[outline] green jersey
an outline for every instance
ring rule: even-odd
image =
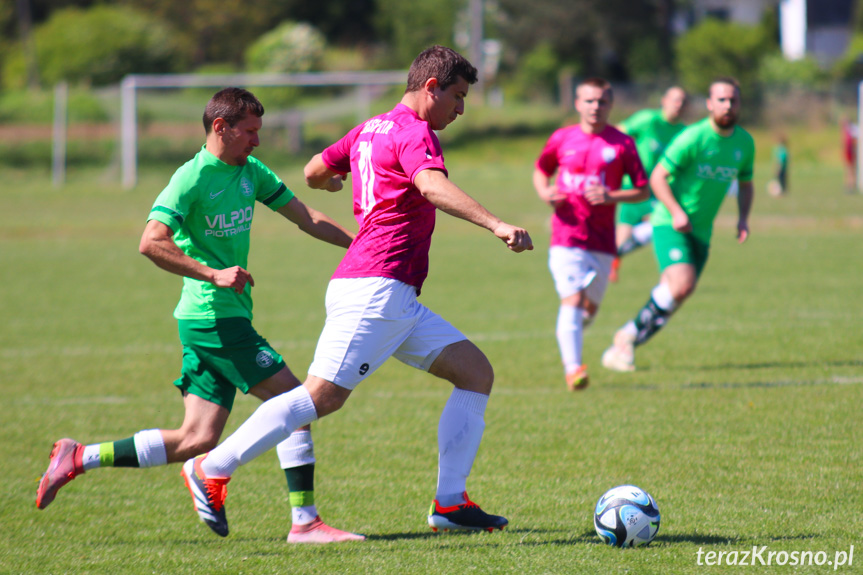
[[[622,122],[621,129],[635,140],[638,153],[648,177],[658,162],[667,146],[686,126],[682,123],[670,123],[664,117],[660,109],[648,109],[637,112]],[[624,187],[631,188],[631,181],[626,177]]]
[[[774,163],[780,168],[785,168],[788,162],[788,151],[785,146],[780,144],[781,145],[776,145],[773,149],[773,155]]]
[[[730,136],[723,137],[714,130],[708,117],[687,128],[671,143],[659,162],[670,172],[669,182],[675,198],[689,217],[692,227],[692,234],[701,241],[710,242],[713,222],[733,181],[748,182],[752,180],[755,151],[753,137],[738,125]],[[654,226],[672,226],[672,217],[665,205],[659,204],[654,210],[651,221]]]
[[[170,227],[174,234],[174,241],[184,253],[203,264],[216,269],[224,269],[236,266],[247,268],[251,228],[256,200],[275,211],[289,202],[295,196],[274,173],[257,159],[250,156],[244,166],[234,166],[224,163],[203,147],[195,157],[177,170],[166,187],[157,198],[147,220],[156,220]],[[174,312],[175,318],[186,320],[204,320],[238,317],[252,319],[251,286],[247,284],[241,295],[229,288],[220,288],[209,282],[185,277],[181,298]]]

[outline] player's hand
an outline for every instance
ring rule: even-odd
[[[586,187],[584,193],[585,199],[592,205],[606,205],[614,203],[609,194],[610,190],[606,187],[601,185],[591,185]]]
[[[506,243],[509,249],[517,253],[527,250],[533,250],[533,243],[527,231],[523,229],[502,222],[494,231],[495,235]]]
[[[687,214],[683,211],[676,212],[672,217],[672,226],[675,231],[682,233],[688,233],[692,231],[692,226]]]
[[[330,178],[323,187],[322,189],[332,192],[337,192],[343,189],[343,183],[346,178],[346,175],[337,174]]]
[[[743,220],[739,220],[737,226],[737,239],[739,244],[744,243],[748,238],[749,232],[748,223]]]
[[[555,208],[560,204],[565,201],[566,195],[560,192],[556,185],[553,185],[548,188],[546,193],[543,198],[544,200],[550,207]]]
[[[218,287],[233,289],[238,294],[243,292],[247,283],[254,287],[254,281],[250,273],[239,266],[235,266],[230,268],[215,271],[212,283]]]

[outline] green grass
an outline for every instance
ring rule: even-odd
[[[769,166],[759,164],[751,240],[741,247],[733,241],[734,204],[727,202],[718,222],[710,261],[697,293],[654,340],[639,350],[635,374],[602,371],[598,360],[615,330],[641,307],[658,276],[648,249],[627,258],[584,342],[593,384],[584,394],[565,390],[553,333],[557,302],[547,267],[547,212],[531,190],[530,173],[544,137],[491,138],[446,147],[450,176],[501,217],[529,227],[538,248],[532,253],[510,254],[489,233],[441,214],[431,254],[431,274],[420,299],[466,332],[490,357],[497,375],[482,446],[469,483],[470,492],[487,510],[508,516],[511,526],[501,534],[435,535],[424,524],[436,477],[436,425],[449,385],[392,361],[360,387],[343,410],[315,424],[319,510],[333,525],[369,534],[367,543],[291,549],[284,542],[289,526],[287,493],[274,456],[263,456],[235,474],[228,503],[232,534],[223,541],[196,520],[176,466],[146,470],[95,470],[69,484],[47,511],[35,510],[34,493],[52,442],[65,435],[88,443],[128,437],[139,429],[179,425],[183,406],[171,383],[180,370],[180,355],[172,313],[181,283],[136,253],[147,210],[172,171],[144,171],[137,189],[125,193],[100,170],[76,169],[63,190],[52,189],[48,174],[11,170],[5,173],[0,208],[0,388],[3,404],[0,447],[5,489],[0,511],[0,574],[12,573],[497,573],[725,573],[745,568],[697,566],[697,552],[747,550],[837,552],[860,546],[863,469],[859,439],[863,376],[859,256],[862,196],[846,196],[839,164],[793,163],[791,196],[775,200],[763,192]],[[340,251],[305,237],[265,210],[258,211],[249,266],[256,280],[256,326],[285,356],[297,374],[305,374],[324,318],[323,293]],[[622,483],[638,484],[655,495],[663,517],[659,536],[649,548],[623,551],[603,546],[592,529],[592,508],[603,491]],[[349,197],[303,189],[299,164],[274,166],[305,201],[350,224]],[[227,430],[235,429],[258,405],[252,398],[239,398]],[[821,573],[833,567],[769,567],[777,572]]]

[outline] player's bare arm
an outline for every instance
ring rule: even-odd
[[[206,266],[185,254],[176,244],[173,239],[173,231],[165,224],[156,220],[149,220],[146,226],[139,245],[139,252],[147,257],[162,269],[178,275],[212,283],[218,287],[234,289],[238,294],[243,291],[247,283],[254,286],[254,280],[248,271],[238,266],[219,270]]]
[[[747,182],[740,182],[737,201],[739,214],[737,228],[737,238],[739,243],[744,243],[748,238],[749,233],[748,220],[754,197],[754,191],[752,181]]]
[[[683,233],[689,233],[692,229],[688,216],[677,201],[668,182],[670,173],[662,164],[658,164],[654,169],[650,177],[650,186],[653,191],[655,196],[669,211],[672,217],[672,227],[677,231]]]
[[[533,185],[540,199],[554,209],[565,197],[559,190],[555,184],[551,184],[551,178],[545,174],[542,170],[535,169],[533,175]]]
[[[448,179],[442,171],[435,169],[426,169],[418,173],[414,179],[414,184],[423,196],[437,208],[449,214],[489,230],[506,243],[510,250],[517,252],[533,249],[532,241],[527,231],[504,222],[489,212],[478,202],[463,191]]]
[[[316,189],[320,189],[332,192],[336,192],[342,189],[346,175],[340,174],[330,169],[324,162],[320,153],[314,156],[307,164],[304,169],[304,174],[307,185],[311,188]]]
[[[355,235],[349,231],[325,214],[303,204],[298,198],[294,197],[290,202],[276,211],[293,223],[297,225],[299,229],[313,237],[332,244],[345,248],[349,247]]]

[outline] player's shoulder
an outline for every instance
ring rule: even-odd
[[[660,114],[660,110],[651,108],[647,108],[636,111],[623,121],[624,124],[633,123],[642,123],[653,120]]]
[[[170,180],[168,188],[176,192],[188,191],[200,187],[202,183],[208,179],[210,170],[214,164],[212,160],[213,156],[203,148],[197,154],[182,165],[175,171]]]
[[[738,125],[736,127],[734,136],[740,141],[744,143],[748,146],[754,147],[754,139],[752,135],[744,128]]]
[[[705,133],[713,131],[710,122],[709,118],[705,117],[687,126],[682,130],[682,134],[688,134]]]
[[[270,168],[264,164],[261,160],[254,156],[250,155],[247,159],[246,169],[254,173],[271,172]]]
[[[716,137],[716,133],[713,129],[708,118],[704,118],[685,127],[675,136],[670,145],[675,145],[676,147],[685,146],[690,146]]]
[[[634,138],[625,132],[610,124],[609,124],[601,134],[602,137],[609,143],[634,146],[635,144]]]
[[[399,103],[395,108],[383,114],[373,117],[362,124],[359,134],[372,134],[376,136],[381,135],[390,138],[395,141],[416,141],[430,138],[437,139],[428,121],[421,119],[416,112],[403,104]]]
[[[558,146],[573,142],[585,136],[578,124],[569,124],[556,129],[550,134],[545,147],[554,146]]]

